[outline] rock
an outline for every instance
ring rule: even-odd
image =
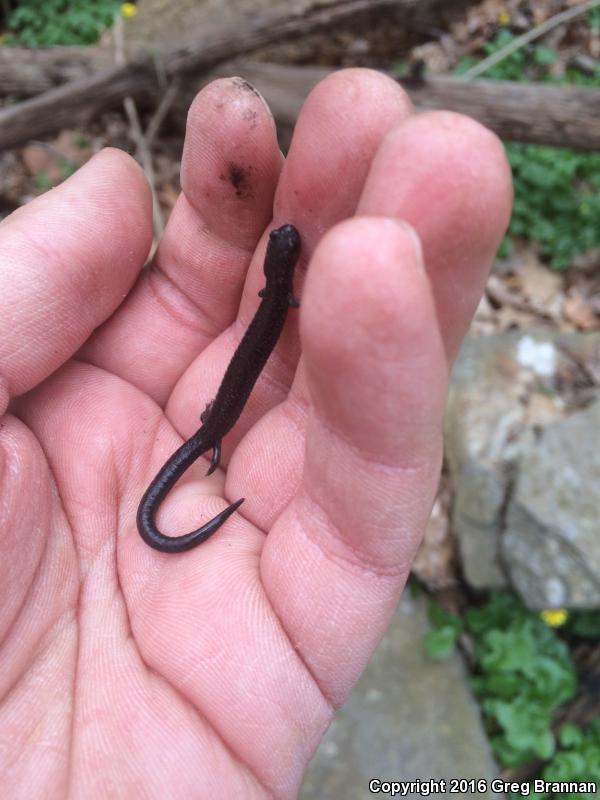
[[[431,513],[422,542],[412,565],[411,571],[430,592],[437,592],[455,587],[460,584],[456,561],[456,550],[454,538],[450,536],[449,523],[450,494],[447,480],[443,477]]]
[[[466,339],[452,375],[445,424],[445,452],[454,489],[452,528],[458,540],[464,577],[473,588],[498,588],[505,585],[506,579],[499,561],[500,543],[505,499],[510,480],[510,463],[507,458],[507,444],[520,436],[525,427],[526,410],[520,399],[524,390],[518,378],[519,369],[514,354],[517,338],[512,334]]]
[[[548,427],[534,440],[521,457],[515,487],[507,510],[506,527],[502,539],[503,557],[512,583],[531,608],[598,608],[600,604],[600,450],[597,445],[600,428],[600,390],[598,400],[588,407]]]
[[[338,713],[308,769],[299,800],[366,800],[375,796],[369,790],[369,781],[374,778],[399,781],[448,779],[454,777],[491,779],[497,772],[481,723],[478,707],[467,687],[462,661],[458,655],[442,661],[435,661],[426,654],[421,640],[428,627],[424,597],[411,597],[407,590],[387,633],[348,701]],[[488,791],[476,796],[482,799],[500,796]],[[431,797],[447,798],[450,793],[431,792]],[[405,798],[422,798],[423,793],[409,792]],[[467,792],[462,797],[477,795]]]
[[[594,402],[599,393],[597,372],[600,364],[600,337],[597,333],[567,334],[541,331],[534,333],[511,333],[467,339],[453,373],[445,425],[446,456],[454,492],[452,527],[458,540],[464,578],[476,589],[499,588],[509,578],[527,605],[534,609],[560,606],[591,607],[600,605],[600,529],[598,521],[600,463],[596,451],[598,420]]]

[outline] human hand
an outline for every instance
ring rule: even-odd
[[[240,79],[216,81],[201,92],[191,109],[182,166],[182,191],[150,270],[140,272],[151,242],[151,199],[143,176],[133,160],[118,151],[103,151],[64,184],[16,212],[0,225],[0,299],[1,652],[0,775],[5,797],[294,798],[307,761],[377,645],[393,613],[429,514],[438,481],[442,442],[442,421],[449,368],[469,323],[510,213],[510,176],[501,146],[493,135],[466,117],[438,112],[414,116],[404,92],[385,76],[365,70],[343,70],[319,84],[304,105],[286,164],[281,160],[270,115],[262,100]],[[201,459],[164,501],[158,515],[159,528],[174,536],[197,526],[240,496],[247,501],[208,542],[182,555],[162,555],[143,544],[134,520],[141,495],[164,460],[193,432],[258,304],[266,233],[289,221],[302,235],[302,254],[295,285],[303,306],[289,312],[285,331],[223,449],[224,472],[203,479],[208,461]]]

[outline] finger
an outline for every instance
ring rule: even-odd
[[[239,78],[215,80],[199,93],[189,111],[181,171],[182,192],[172,213],[150,270],[142,278],[120,313],[95,335],[84,352],[87,360],[133,382],[163,404],[183,372],[211,341],[235,319],[246,274],[253,251],[272,215],[272,201],[282,162],[272,116],[263,99],[247,82]],[[204,406],[195,391],[192,415],[184,411],[186,433],[198,426],[198,418],[215,387],[208,386]],[[252,307],[258,302],[253,296]]]
[[[274,203],[275,224],[291,221],[299,228],[302,239],[301,263],[296,269],[296,285],[300,291],[303,268],[317,239],[330,224],[352,212],[358,201],[371,162],[386,134],[410,112],[410,102],[395,83],[385,76],[370,70],[342,70],[322,82],[310,94],[299,117],[289,155],[283,168]],[[170,400],[169,411],[183,435],[189,435],[196,425],[199,412],[212,397],[236,346],[251,320],[257,305],[256,293],[264,284],[261,261],[265,250],[261,245],[252,263],[236,325],[211,345],[183,376]],[[285,397],[293,378],[299,355],[295,310],[290,310],[288,322],[274,354],[269,360],[245,408],[239,423],[224,445],[223,463],[227,463],[229,454],[249,428],[270,408]]]
[[[357,68],[337,71],[319,83],[309,95],[302,108],[278,188],[276,199],[276,214],[278,219],[291,220],[302,233],[305,254],[310,254],[319,238],[335,223],[354,214],[373,160],[387,134],[411,115],[413,110],[410,100],[398,84],[380,72]]]
[[[281,165],[271,118],[258,95],[228,81],[217,81],[199,95],[190,114],[187,139],[201,144],[186,147],[183,168],[191,177],[183,182],[184,194],[172,216],[157,262],[162,265],[158,275],[150,274],[119,315],[114,317],[84,352],[89,360],[131,379],[162,403],[177,381],[176,390],[169,396],[168,415],[184,438],[197,428],[199,415],[216,391],[224,369],[257,308],[257,291],[265,284],[262,272],[263,245],[256,251],[235,325],[207,348],[207,344],[231,322],[249,257],[227,249],[225,239],[238,236],[234,209],[221,220],[219,210],[225,200],[211,195],[214,185],[223,190],[223,175],[235,155],[239,162],[260,165],[249,174],[255,183],[235,201],[243,207],[242,219],[254,220],[250,212],[257,197],[268,197],[270,204]],[[311,94],[303,110],[290,160],[300,180],[310,179],[297,189],[290,177],[277,195],[275,225],[293,218],[289,196],[306,196],[312,186],[315,192],[313,225],[328,224],[329,215],[339,218],[357,203],[367,168],[383,137],[411,108],[406,97],[389,78],[368,70],[350,70],[348,75],[327,80]],[[269,362],[249,402],[237,431],[237,439],[263,411],[278,401],[289,385],[298,355],[297,336],[287,328],[277,354]],[[350,171],[340,159],[340,151],[348,160],[353,151],[361,152],[360,164]],[[320,196],[319,180],[326,174],[329,200]],[[249,242],[266,223],[262,211],[255,231],[243,237]],[[217,242],[203,218],[209,215],[221,238]],[[232,437],[224,449],[223,463],[236,441]],[[313,136],[312,127],[319,124],[321,136]],[[315,233],[307,232],[306,252]],[[254,150],[243,156],[250,141]],[[260,149],[273,155],[259,157]],[[208,303],[211,294],[216,292],[213,304]],[[248,136],[249,119],[253,138]],[[162,280],[168,270],[170,280]]]
[[[459,115],[436,113],[407,117],[380,139],[381,146],[374,156],[358,206],[358,213],[407,219],[419,230],[436,304],[436,314],[449,359],[453,357],[478,301],[489,267],[508,222],[511,194],[510,173],[501,144],[494,135],[474,121]],[[231,497],[246,496],[244,515],[264,530],[268,530],[292,496],[298,483],[304,448],[303,433],[308,399],[301,372],[293,386],[289,401],[255,426],[237,449],[227,477],[228,491]],[[340,320],[340,336],[348,336],[348,322]],[[291,154],[281,179],[286,181],[286,170],[293,162]],[[348,279],[342,271],[339,277],[340,284]],[[289,191],[293,197],[297,192],[292,184]]]
[[[104,150],[61,185],[15,212],[0,224],[0,277],[3,288],[0,294],[0,372],[10,395],[21,394],[40,382],[73,355],[96,327],[112,314],[135,280],[151,242],[149,191],[142,172],[131,158],[116,150]]]
[[[181,434],[187,437],[197,426],[199,414],[213,396],[226,365],[257,307],[257,290],[263,286],[262,265],[264,246],[255,254],[235,328],[204,352],[208,344],[234,320],[252,251],[273,213],[273,197],[280,175],[281,159],[272,118],[263,100],[240,79],[216,81],[201,91],[190,110],[182,168],[182,194],[173,213],[152,270],[123,310],[96,336],[84,353],[89,360],[129,379],[163,404],[184,371],[192,364],[169,401],[168,414]],[[356,205],[369,164],[386,133],[410,111],[410,102],[391,79],[369,70],[345,70],[324,81],[311,93],[300,115],[288,162],[276,199],[275,224],[297,220],[309,254],[312,240],[335,219],[340,219]],[[269,384],[289,383],[289,365],[283,364]],[[259,385],[251,402],[264,409],[265,401]],[[297,349],[291,353],[291,361],[297,360]]]
[[[470,118],[450,112],[432,112],[411,117],[395,129],[383,143],[373,163],[357,213],[394,216],[409,222],[418,233],[423,246],[425,264],[431,279],[442,336],[450,359],[454,358],[480,299],[488,273],[510,217],[512,194],[510,170],[501,141],[491,132]]]
[[[73,552],[70,542],[69,527],[61,512],[59,496],[49,474],[48,465],[42,447],[25,425],[10,414],[4,414],[0,426],[0,539],[3,557],[0,561],[0,638],[3,648],[2,688],[14,685],[22,667],[21,659],[48,629],[48,618],[56,619],[73,599],[73,584],[66,576],[72,574],[66,565],[73,566]],[[54,537],[49,541],[47,534],[51,526],[50,520],[54,520]]]
[[[446,359],[437,323],[431,288],[414,234],[391,219],[359,218],[338,225],[323,239],[315,253],[306,285],[301,327],[308,390],[313,405],[307,422],[304,471],[298,493],[267,536],[260,565],[264,587],[288,636],[329,700],[338,705],[359,675],[393,611],[431,507],[438,480],[442,444],[441,429],[447,379]]]

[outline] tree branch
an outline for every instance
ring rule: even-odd
[[[471,116],[496,132],[502,139],[587,150],[600,150],[600,90],[586,87],[564,87],[491,80],[464,81],[448,76],[433,76],[416,88],[405,87],[418,110],[452,110]],[[332,72],[330,68],[281,65],[259,62],[239,61],[223,65],[212,71],[210,78],[223,75],[240,74],[256,87],[265,97],[277,119],[284,124],[292,126],[307,94],[316,83]],[[190,98],[182,97],[181,102],[189,104]],[[189,87],[194,94],[198,87]]]
[[[423,13],[423,6],[434,7],[442,0],[337,0],[325,5],[315,5],[307,0],[283,5],[255,17],[251,22],[208,29],[190,45],[181,46],[158,56],[163,81],[159,81],[156,71],[157,55],[141,54],[127,65],[109,66],[88,75],[91,65],[84,60],[85,50],[61,48],[57,57],[67,69],[85,71],[83,76],[23,102],[0,110],[0,148],[15,147],[30,139],[52,135],[63,128],[81,124],[108,108],[118,106],[128,95],[139,103],[150,101],[158,106],[164,82],[182,74],[198,76],[198,81],[191,82],[195,91],[210,69],[221,74],[240,73],[259,88],[271,105],[276,116],[291,124],[312,84],[332,70],[260,63],[223,65],[233,57],[286,38],[302,36],[324,27],[330,28],[363,13],[381,11],[409,14]],[[432,76],[419,85],[406,85],[407,90],[419,109],[451,109],[470,115],[494,130],[504,139],[592,150],[600,150],[600,90],[584,87],[562,87],[494,81],[467,81],[447,76]],[[48,65],[48,56],[32,50],[32,59]],[[0,47],[0,68],[4,56]]]

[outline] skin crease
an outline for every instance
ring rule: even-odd
[[[120,151],[104,150],[62,185],[0,223],[0,386],[7,387],[0,425],[0,776],[5,796],[59,798],[294,798],[319,739],[366,664],[394,611],[435,495],[441,458],[441,429],[449,369],[476,305],[510,212],[510,176],[501,145],[493,135],[471,120],[450,113],[413,114],[404,91],[386,77],[367,70],[343,70],[316,86],[304,106],[284,165],[265,103],[238,80],[218,80],[199,93],[190,111],[182,164],[182,191],[150,269],[141,271],[151,242],[150,196],[144,178],[134,161]],[[222,470],[203,480],[208,461],[201,459],[161,505],[157,523],[182,533],[243,495],[247,501],[208,542],[182,555],[163,555],[146,546],[136,531],[135,514],[141,494],[165,459],[194,430],[257,306],[267,231],[288,221],[298,228],[303,242],[294,288],[303,305],[287,325],[235,428],[223,442]]]

